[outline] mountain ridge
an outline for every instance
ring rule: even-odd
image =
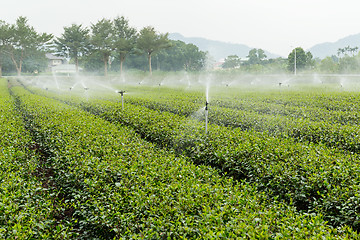
[[[245,59],[249,52],[253,48],[241,43],[230,43],[221,41],[211,40],[205,38],[199,37],[186,37],[179,33],[169,33],[169,39],[174,40],[178,40],[182,41],[186,43],[191,43],[197,46],[202,51],[206,51],[217,61],[225,58],[231,55],[236,55],[243,59]],[[360,33],[358,34],[353,34],[340,39],[334,42],[327,42],[319,43],[307,49],[306,51],[309,51],[313,54],[314,58],[318,58],[322,59],[328,56],[337,55],[338,48],[343,48],[347,46],[353,47],[360,46]],[[271,52],[263,49],[268,59],[280,57],[280,55]]]
[[[326,42],[317,44],[307,50],[313,54],[314,58],[315,57],[322,59],[328,56],[337,55],[337,52],[339,48],[343,48],[347,46],[353,47],[360,46],[360,33],[356,34],[353,34],[340,39],[334,42]]]
[[[250,47],[244,44],[236,43],[230,43],[221,41],[211,40],[205,38],[199,37],[185,37],[179,33],[169,33],[169,39],[174,40],[178,40],[182,41],[186,43],[191,43],[195,45],[202,51],[206,51],[217,61],[225,58],[231,55],[236,55],[241,58],[245,59],[249,52],[254,47]],[[275,58],[280,56],[270,52],[263,49],[268,58]]]

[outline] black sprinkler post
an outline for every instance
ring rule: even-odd
[[[205,109],[205,134],[207,134],[208,130],[208,103],[206,100]]]
[[[121,96],[122,109],[124,109],[124,100],[123,96],[125,92],[124,90],[120,90],[116,91],[116,92],[122,95]]]

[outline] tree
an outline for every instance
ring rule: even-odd
[[[306,66],[309,67],[314,67],[315,65],[315,63],[316,59],[314,59],[312,54],[309,50],[307,53],[306,51]]]
[[[359,59],[358,61],[357,57],[350,57],[349,55],[345,55],[344,57],[340,59],[339,64],[339,72],[342,73],[355,73],[359,71]]]
[[[339,55],[348,56],[349,56],[350,52],[353,57],[358,50],[358,47],[355,47],[353,48],[348,45],[349,46],[347,46],[343,48],[338,48],[338,51],[337,52],[339,57],[341,56]]]
[[[55,40],[59,54],[65,57],[69,57],[74,59],[76,68],[76,72],[78,72],[79,64],[79,58],[87,53],[89,49],[90,40],[89,33],[89,29],[84,28],[80,25],[73,24],[69,27],[64,27],[64,32],[61,36]]]
[[[320,71],[326,73],[337,73],[339,68],[338,64],[334,60],[332,57],[327,57],[322,60],[321,61],[319,67]]]
[[[354,56],[356,52],[357,52],[359,48],[357,47],[353,47],[355,48],[351,48],[351,50],[350,50],[352,54],[352,56]]]
[[[40,50],[44,50],[46,48],[46,44],[54,37],[50,34],[42,33],[43,34],[38,34],[33,27],[29,26],[27,22],[27,18],[21,16],[16,20],[16,24],[12,25],[9,29],[11,36],[8,48],[8,52],[13,63],[16,68],[18,75],[21,75],[23,61],[27,57],[33,53]]]
[[[225,61],[222,67],[225,68],[236,68],[240,67],[241,59],[236,55],[229,55],[226,59],[225,57]]]
[[[140,32],[139,39],[138,37],[137,44],[137,48],[141,50],[147,54],[148,58],[149,70],[150,74],[152,74],[151,59],[152,54],[157,52],[161,50],[162,49],[170,47],[170,42],[168,38],[168,33],[164,34],[158,34],[153,27],[147,26],[149,27],[144,27]]]
[[[207,53],[199,50],[199,49],[196,45],[192,44],[186,44],[184,48],[184,49],[185,69],[187,71],[196,71],[200,70],[204,67],[206,63],[206,59]]]
[[[256,64],[261,64],[265,58],[267,58],[266,54],[265,54],[264,50],[260,49],[258,49],[254,48],[249,51],[249,55],[247,57],[248,59],[247,64],[251,65]]]
[[[94,51],[98,52],[102,57],[102,58],[104,65],[104,75],[107,76],[108,68],[108,64],[111,54],[113,50],[113,31],[112,24],[111,20],[105,19],[103,17],[103,19],[99,21],[91,26],[92,32],[91,39],[91,43],[94,49]]]
[[[267,55],[266,55],[264,50],[260,49],[257,49],[257,52],[258,58],[260,62],[267,58]]]
[[[4,58],[5,58],[6,50],[10,45],[10,40],[11,36],[10,31],[10,25],[3,21],[0,21],[0,77],[2,77],[2,69]]]
[[[343,48],[338,48],[337,53],[337,54],[340,59],[340,55],[344,55],[345,53],[345,49]]]
[[[114,47],[115,51],[119,54],[120,62],[120,74],[122,74],[123,64],[127,55],[132,51],[135,47],[137,36],[137,30],[134,28],[130,27],[127,19],[126,19],[122,16],[123,17],[118,17],[113,20],[113,24],[114,32],[113,30],[114,38]]]
[[[199,50],[197,46],[193,44],[187,44],[183,42],[178,40],[179,41],[170,40],[171,47],[161,50],[156,54],[156,64],[157,68],[162,70],[169,71],[179,71],[183,70],[188,71],[195,71],[200,70],[204,67],[206,58],[206,53]]]
[[[296,70],[301,69],[303,69],[307,67],[311,67],[314,65],[313,56],[311,53],[312,52],[305,52],[302,47],[298,47],[294,49],[293,50],[288,56],[288,70],[291,71],[295,71],[295,66],[296,66]],[[295,57],[296,55],[296,59],[295,61]],[[296,64],[295,63],[296,60]]]

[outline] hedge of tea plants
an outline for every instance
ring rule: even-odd
[[[0,239],[46,239],[59,236],[62,229],[62,225],[56,225],[54,219],[54,209],[53,200],[56,193],[52,192],[52,188],[44,178],[44,168],[41,154],[37,150],[37,144],[32,139],[30,133],[26,130],[20,114],[16,111],[14,100],[10,95],[8,89],[8,82],[4,79],[0,79],[0,165]]]
[[[359,158],[357,154],[351,154],[334,148],[329,148],[325,145],[308,142],[298,142],[291,138],[275,137],[264,132],[246,131],[214,125],[209,126],[209,134],[205,137],[203,124],[193,119],[180,115],[149,109],[145,107],[126,104],[124,111],[119,103],[103,100],[95,100],[81,101],[81,98],[62,96],[47,92],[47,95],[68,101],[119,126],[126,125],[132,128],[145,139],[190,158],[194,163],[212,166],[237,179],[245,179],[256,184],[259,189],[275,199],[283,200],[296,206],[298,210],[311,213],[320,213],[334,226],[347,225],[359,230],[359,210],[358,206],[359,198]]]
[[[360,152],[360,130],[358,127],[360,116],[358,111],[350,111],[348,107],[343,106],[343,111],[338,110],[334,111],[311,107],[291,107],[291,112],[287,106],[270,103],[264,103],[263,99],[257,102],[246,100],[235,100],[230,104],[229,100],[224,102],[220,99],[213,102],[210,105],[209,121],[218,125],[262,132],[267,131],[270,135],[277,136],[291,137],[301,141],[309,141],[315,143],[323,143],[330,147],[335,147],[339,149],[354,152]],[[151,95],[147,94],[144,98],[129,96],[128,103],[137,105],[160,111],[166,111],[180,115],[197,117],[199,121],[204,121],[204,115],[195,113],[203,108],[204,103],[200,103],[199,98],[194,96],[194,94],[183,93],[169,89],[169,93],[162,91],[160,97],[155,94]],[[308,101],[305,94],[303,97],[305,102]],[[285,111],[276,111],[281,108]],[[113,97],[111,101],[117,101]],[[175,93],[175,97],[170,96]],[[348,100],[345,97],[343,101]]]
[[[114,238],[135,239],[211,239],[215,238],[284,239],[354,238],[358,236],[348,228],[333,228],[327,225],[320,215],[312,214],[300,214],[290,207],[268,198],[266,193],[258,191],[256,185],[243,182],[238,182],[226,177],[221,177],[217,171],[209,167],[193,165],[185,158],[161,149],[141,139],[133,129],[111,123],[84,111],[52,99],[32,94],[21,87],[13,87],[11,90],[25,119],[38,142],[49,151],[51,158],[49,166],[53,172],[53,182],[61,192],[63,198],[62,205],[57,206],[60,212],[69,212],[57,223],[67,227],[63,234],[66,238],[89,239],[110,239]]]

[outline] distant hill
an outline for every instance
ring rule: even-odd
[[[246,45],[242,44],[227,43],[225,42],[210,40],[204,38],[196,37],[185,37],[178,33],[169,33],[169,39],[174,40],[178,40],[182,41],[186,43],[191,43],[195,45],[202,51],[206,51],[216,60],[224,59],[230,55],[236,55],[243,59],[247,57],[249,52],[252,48]],[[263,49],[268,58],[276,58],[280,55],[273,54]]]
[[[343,48],[347,46],[354,47],[360,47],[360,32],[359,34],[351,35],[341,39],[335,42],[327,42],[316,45],[307,50],[309,51],[314,55],[312,56],[322,59],[328,56],[337,55],[337,52],[339,48]]]

